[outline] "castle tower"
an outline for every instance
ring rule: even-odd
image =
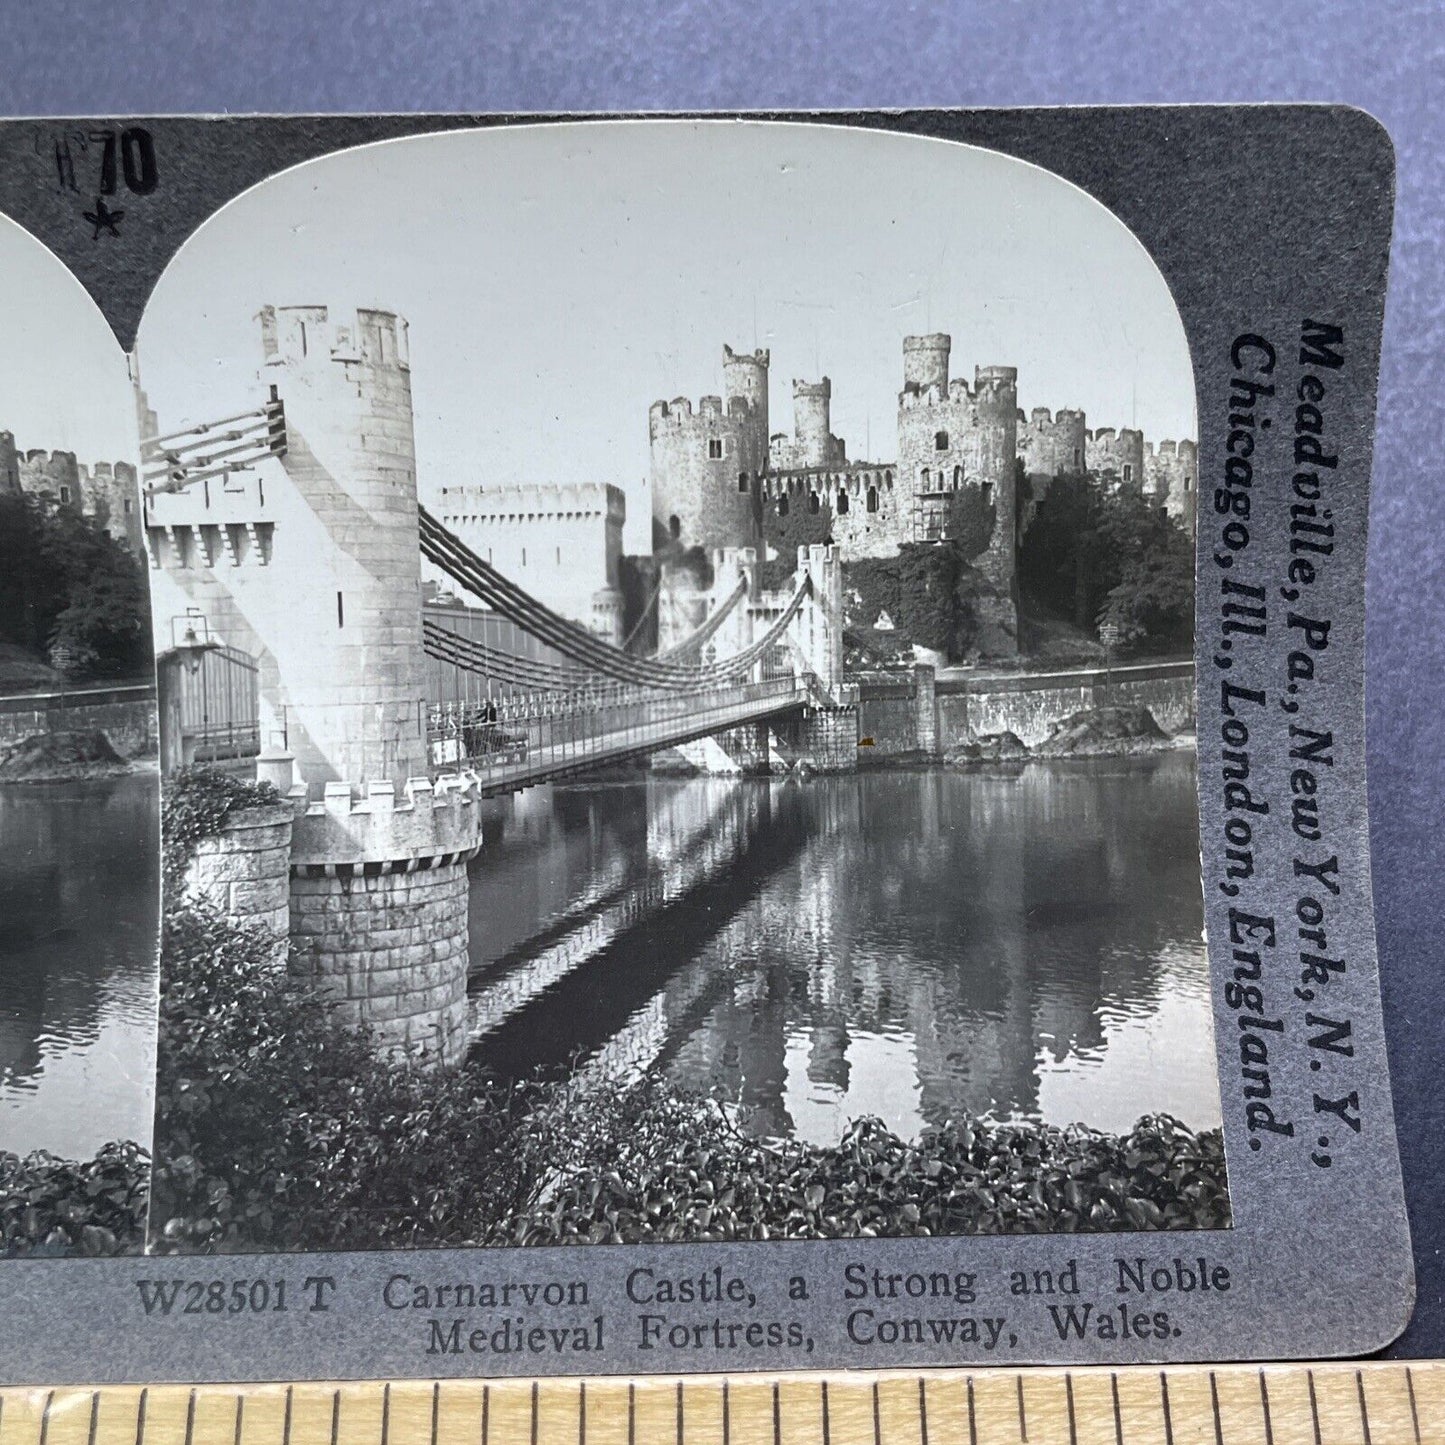
[[[946,394],[949,383],[949,360],[951,348],[951,337],[943,333],[907,336],[903,339],[904,366],[904,391],[925,392],[935,387]]]
[[[276,387],[286,413],[289,449],[284,464],[298,501],[315,522],[304,553],[286,549],[276,556],[271,585],[288,603],[283,633],[268,640],[276,653],[289,720],[287,740],[313,793],[329,782],[402,784],[427,772],[416,477],[406,323],[387,311],[362,310],[351,320],[333,322],[324,306],[265,307],[259,316],[264,354],[262,381]]]
[[[1114,484],[1126,487],[1141,488],[1145,480],[1144,443],[1142,431],[1125,427],[1117,431],[1111,427],[1100,427],[1088,433],[1086,449],[1088,468],[1091,472],[1112,474]]]
[[[979,608],[985,615],[985,650],[994,656],[1016,652],[1017,616],[1016,588],[1018,417],[1016,368],[1004,366],[977,367],[972,391],[963,379],[948,380],[949,336],[937,335],[904,338],[904,377],[898,409],[898,501],[905,514],[903,539],[918,542],[940,541],[948,536],[955,492],[977,486],[984,502],[994,508],[994,526],[985,550],[973,560],[991,584],[995,596]]]
[[[831,383],[826,375],[820,382],[793,381],[796,452],[795,466],[822,466],[831,463],[830,433]]]
[[[754,415],[759,418],[764,439],[768,434],[770,352],[766,349],[758,349],[751,353],[738,353],[725,343],[723,350],[724,394],[729,412],[733,411],[735,402],[744,402]]]
[[[654,402],[649,411],[650,475],[655,549],[677,546],[730,547],[759,545],[758,480],[766,467],[768,455],[768,350],[739,354],[724,346],[725,398],[703,396],[695,407],[686,397]]]

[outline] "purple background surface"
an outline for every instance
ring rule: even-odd
[[[1398,1116],[1420,1281],[1416,1320],[1392,1354],[1445,1356],[1445,1206],[1436,1183],[1445,1178],[1445,1015],[1437,982],[1445,955],[1438,919],[1445,850],[1438,816],[1445,793],[1445,526],[1437,486],[1445,437],[1445,263],[1440,242],[1441,156],[1445,154],[1445,8],[1435,3],[1168,3],[1044,0],[971,4],[709,0],[538,0],[512,6],[456,0],[400,0],[386,8],[339,0],[130,0],[123,6],[71,0],[3,0],[6,45],[0,52],[0,112],[16,115],[184,112],[812,108],[1301,100],[1355,103],[1382,119],[1397,145],[1399,198],[1387,315],[1377,442],[1368,603],[1370,787],[1377,915]]]

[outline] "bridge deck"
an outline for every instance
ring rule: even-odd
[[[490,751],[471,752],[461,738],[432,738],[433,776],[471,773],[484,797],[508,793],[594,767],[652,753],[800,707],[810,700],[806,682],[787,676],[704,694],[687,694],[622,704],[607,704],[558,716],[506,719],[497,725],[502,741]]]

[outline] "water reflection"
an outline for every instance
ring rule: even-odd
[[[157,970],[158,803],[156,778],[142,777],[0,788],[0,1150],[23,1154],[42,1148],[64,1157],[85,1157],[112,1139],[148,1143],[151,1134]]]
[[[937,772],[881,773],[797,783],[706,780],[543,790],[524,796],[473,867],[473,1026],[478,1054],[501,1072],[660,1066],[675,1082],[747,1105],[756,1132],[834,1143],[851,1117],[872,1112],[906,1135],[965,1110],[1123,1129],[1143,1112],[1166,1109],[1198,1128],[1219,1123],[1202,929],[1193,754],[1027,767],[1012,776]]]

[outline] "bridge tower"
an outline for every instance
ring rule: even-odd
[[[263,382],[284,404],[287,448],[280,464],[150,497],[147,529],[156,570],[209,622],[210,633],[250,653],[260,666],[264,752],[257,772],[288,791],[295,811],[289,862],[290,965],[333,999],[341,1020],[367,1028],[381,1049],[455,1062],[466,1049],[467,862],[480,846],[479,806],[466,790],[434,787],[428,776],[417,491],[406,321],[390,312],[371,309],[333,316],[325,306],[267,307],[259,313]],[[245,541],[223,548],[206,539],[236,527],[243,512]]]

